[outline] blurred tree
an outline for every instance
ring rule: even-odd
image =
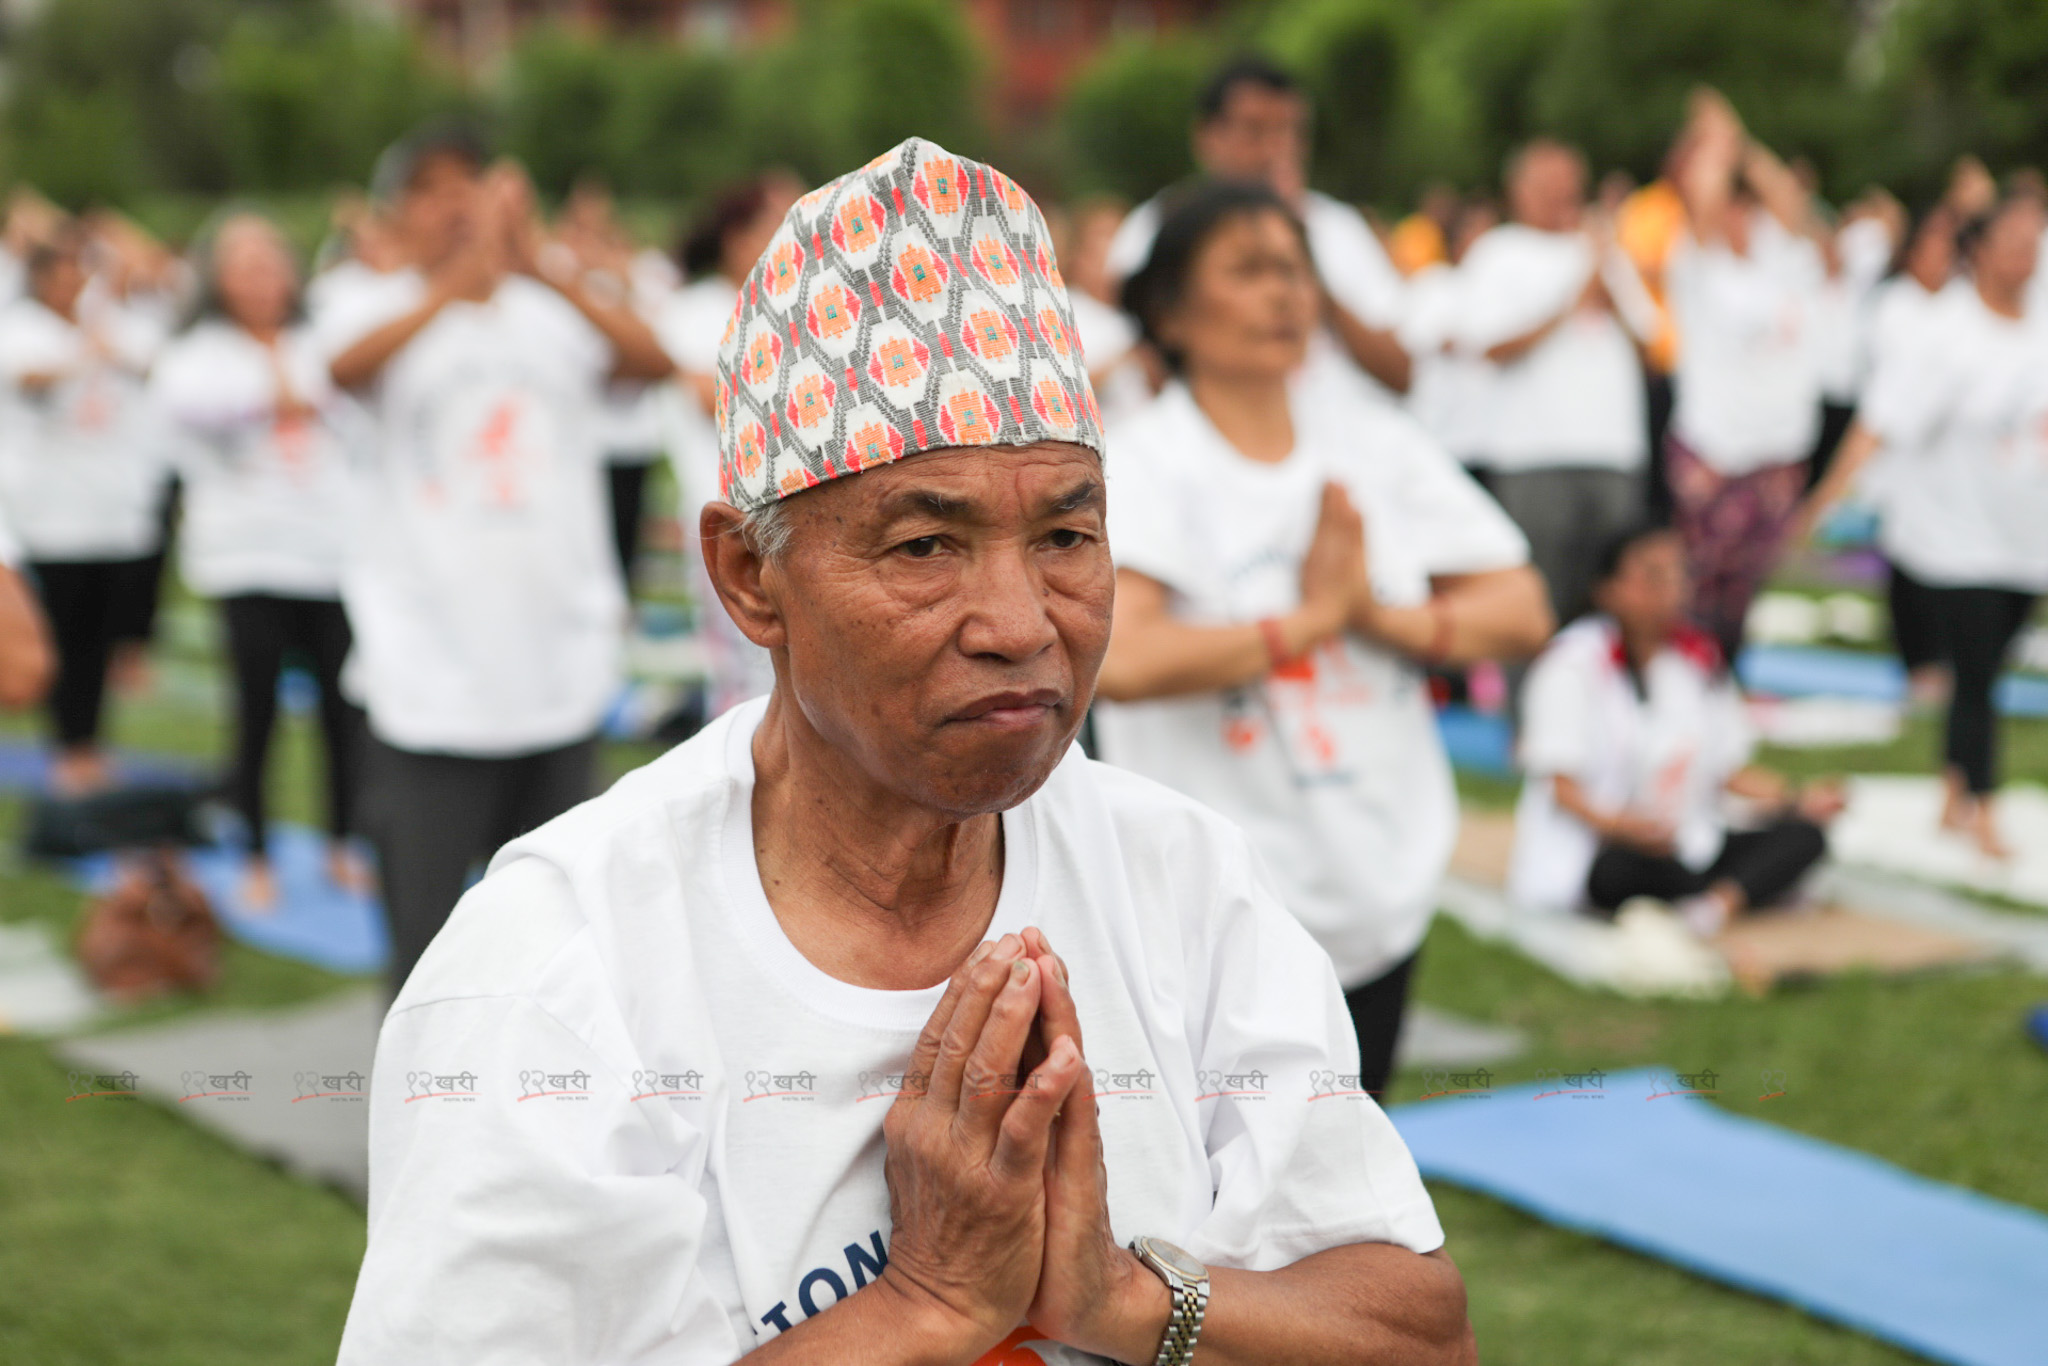
[[[513,50],[501,96],[505,151],[523,161],[542,194],[563,195],[581,172],[608,168],[609,138],[617,136],[616,113],[624,88],[614,46],[589,31],[544,24],[529,31]]]
[[[1325,192],[1350,201],[1409,202],[1423,179],[1437,175],[1446,146],[1416,135],[1421,107],[1415,66],[1424,17],[1410,0],[1298,0],[1277,10],[1264,35],[1264,45],[1301,76],[1316,106],[1313,180]],[[1420,155],[1424,141],[1435,146],[1434,156]]]
[[[50,0],[12,43],[5,117],[15,173],[66,204],[123,198],[145,187],[175,186],[215,192],[227,188],[227,169],[219,134],[213,49],[232,16],[227,0]]]
[[[1825,172],[1841,165],[1846,146],[1863,127],[1865,111],[1849,85],[1848,56],[1858,32],[1857,8],[1847,0],[1773,0],[1766,4],[1729,4],[1722,0],[1577,0],[1552,57],[1534,84],[1532,113],[1537,123],[1584,148],[1596,167],[1622,166],[1642,178],[1656,175],[1693,85],[1706,82],[1724,91],[1756,135],[1786,156],[1809,155]]]
[[[619,82],[606,127],[601,165],[613,186],[621,192],[686,200],[709,193],[744,170],[744,151],[736,142],[734,106],[739,94],[736,62],[725,52],[655,46],[628,46],[614,54]]]
[[[1848,174],[1860,181],[1879,181],[1918,201],[1938,195],[1951,163],[1963,153],[1975,153],[1996,170],[2048,164],[2048,7],[2038,0],[1904,0],[1890,13],[1890,23],[1871,43],[1876,58],[1871,102],[1877,116],[1869,135],[1850,148]]]
[[[1176,34],[1161,38],[1125,38],[1109,46],[1072,82],[1059,114],[1060,145],[1069,163],[1071,188],[1080,193],[1111,193],[1137,203],[1193,171],[1190,131],[1198,93],[1223,51],[1203,34]]]
[[[1461,0],[1445,6],[1426,28],[1416,55],[1415,79],[1416,118],[1406,127],[1410,142],[1401,159],[1427,180],[1442,180],[1467,190],[1495,190],[1506,155],[1531,137],[1554,132],[1535,106],[1534,85],[1554,57],[1579,0]]]

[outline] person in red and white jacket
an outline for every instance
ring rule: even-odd
[[[1619,534],[1602,553],[1595,572],[1594,612],[1560,632],[1529,673],[1520,752],[1526,778],[1518,812],[1509,887],[1518,904],[1565,909],[1585,905],[1607,917],[1636,897],[1668,902],[1694,932],[1709,938],[1735,916],[1789,893],[1826,850],[1823,827],[1842,807],[1839,785],[1825,781],[1796,792],[1778,775],[1749,763],[1753,740],[1739,690],[1711,636],[1686,621],[1690,589],[1680,537],[1669,529],[1645,526]],[[1736,827],[1730,808],[1746,804],[1752,819]]]

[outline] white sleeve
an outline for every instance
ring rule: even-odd
[[[1589,255],[1586,272],[1563,273],[1544,269],[1551,263],[1515,250],[1511,243],[1491,233],[1476,243],[1460,269],[1464,281],[1465,303],[1459,314],[1457,336],[1460,346],[1478,356],[1495,346],[1521,337],[1552,321],[1571,306],[1584,287],[1592,265]]]
[[[1159,469],[1149,454],[1149,442],[1126,437],[1110,436],[1106,460],[1108,509],[1107,528],[1115,567],[1141,573],[1183,593],[1192,592],[1199,581],[1199,573],[1174,491],[1172,471]],[[1147,424],[1148,430],[1156,430],[1156,424]]]
[[[1315,267],[1330,295],[1349,312],[1369,326],[1383,329],[1395,327],[1402,316],[1405,288],[1402,278],[1368,223],[1357,210],[1331,199],[1314,204],[1307,221]]]
[[[1433,576],[1485,572],[1516,567],[1529,563],[1528,539],[1488,493],[1424,429],[1405,414],[1390,412],[1387,420],[1400,423],[1401,431],[1390,432],[1386,450],[1371,457],[1401,460],[1400,499],[1404,520],[1403,539],[1420,549],[1425,571]]]
[[[726,1366],[742,1354],[735,1328],[699,1263],[710,1204],[698,1185],[705,1158],[705,1137],[676,1113],[631,1102],[636,1060],[587,929],[578,925],[528,971],[498,974],[529,981],[517,995],[450,995],[413,1004],[403,994],[381,1030],[371,1088],[368,1242],[340,1349],[340,1366],[432,1366],[487,1362],[611,1363],[659,1360],[679,1366]],[[558,920],[569,895],[557,872],[533,860],[499,870],[466,897],[454,915],[502,921],[496,939],[474,956],[496,959],[517,952],[508,941],[533,942],[537,898]],[[534,1073],[586,1073],[588,1100],[526,1100]],[[470,1100],[437,1078],[470,1078]]]
[[[1591,770],[1595,757],[1594,743],[1593,690],[1573,659],[1576,638],[1556,643],[1537,660],[1526,677],[1522,701],[1522,721],[1518,744],[1519,764],[1529,777],[1582,776]]]
[[[408,287],[409,278],[376,277],[335,283],[335,287],[319,292],[318,306],[310,320],[308,331],[321,355],[331,361],[378,328],[401,317],[423,302],[424,296],[420,288]]]
[[[1329,958],[1282,906],[1268,874],[1242,834],[1220,823],[1212,869],[1220,903],[1201,936],[1188,939],[1190,981],[1207,984],[1205,995],[1189,1002],[1191,1038],[1206,1095],[1205,1138],[1214,1202],[1187,1247],[1202,1261],[1243,1269],[1272,1270],[1333,1247],[1364,1242],[1392,1243],[1422,1254],[1443,1246],[1444,1234],[1408,1148],[1378,1103],[1357,1089],[1357,1035]],[[1265,1090],[1232,1084],[1230,1078],[1257,1078]]]
[[[1953,328],[1946,326],[1951,310],[1939,306],[1922,314],[1919,328],[1895,338],[1881,350],[1861,400],[1858,419],[1890,447],[1916,450],[1931,440],[1955,403],[1959,386],[1967,379],[1967,350],[1954,345]]]
[[[79,360],[79,348],[74,340],[33,314],[17,309],[0,315],[0,381],[17,385],[24,376],[41,372],[63,370],[74,366]]]
[[[22,564],[23,554],[22,546],[14,534],[6,518],[4,508],[0,508],[0,568],[11,570],[18,570]]]

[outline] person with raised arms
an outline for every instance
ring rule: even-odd
[[[1476,1361],[1461,1281],[1413,1162],[1387,1117],[1360,1088],[1349,1026],[1329,963],[1281,905],[1246,837],[1214,813],[1141,777],[1091,761],[1074,745],[1109,637],[1115,573],[1104,523],[1109,488],[1100,426],[1042,215],[1007,176],[915,138],[798,200],[751,275],[717,367],[723,491],[701,526],[722,606],[774,662],[774,689],[500,854],[427,952],[383,1026],[372,1083],[369,1239],[340,1354],[342,1365],[487,1361],[729,1363],[1202,1363]]]

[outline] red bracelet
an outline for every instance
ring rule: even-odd
[[[1268,652],[1271,667],[1277,670],[1287,665],[1292,659],[1278,617],[1261,618],[1257,623]]]
[[[1441,595],[1434,595],[1428,601],[1428,606],[1432,614],[1434,625],[1431,641],[1424,654],[1425,660],[1432,664],[1442,664],[1449,656],[1454,640],[1454,624],[1447,599]]]

